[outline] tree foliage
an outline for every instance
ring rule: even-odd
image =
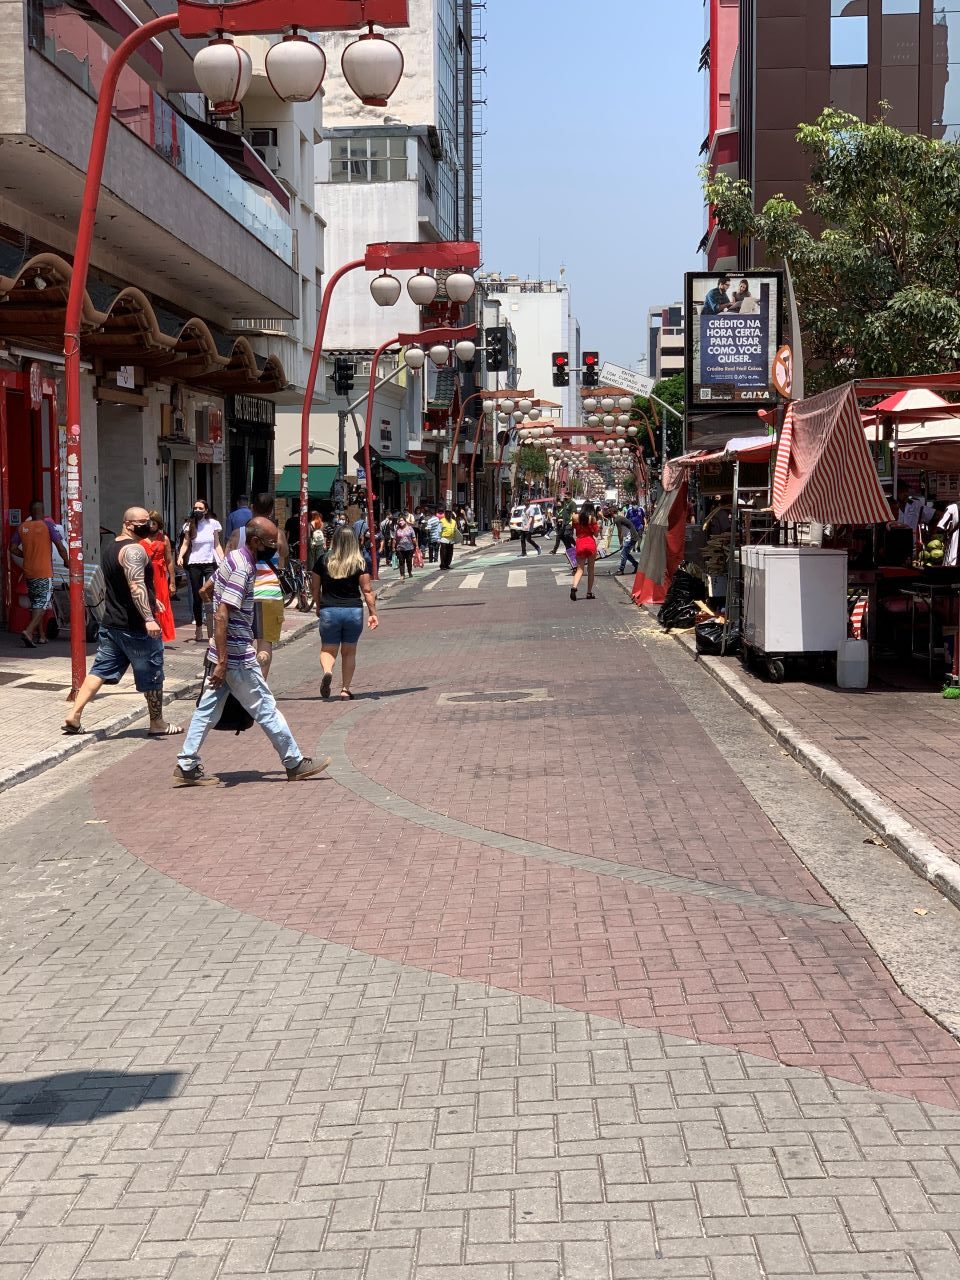
[[[814,232],[803,224],[804,210],[779,195],[755,213],[750,185],[721,174],[703,173],[705,193],[723,230],[762,242],[769,262],[786,260],[793,275],[803,336],[808,389],[833,386],[853,378],[953,370],[960,361],[960,145],[902,133],[882,120],[871,123],[829,108],[813,124],[800,125],[797,138],[813,162],[806,212],[820,225]]]
[[[668,456],[677,456],[682,450],[682,423],[678,418],[664,410],[661,405],[652,403],[648,397],[639,396],[634,398],[634,423],[639,429],[638,438],[642,444],[644,454],[649,458],[654,457],[646,428],[638,414],[644,414],[650,422],[656,441],[656,456],[659,456],[663,429],[656,426],[658,421],[662,424],[665,415],[667,419],[668,441]],[[682,415],[685,408],[685,376],[681,373],[659,381],[654,386],[653,393],[660,400],[669,405]]]
[[[548,474],[549,465],[545,450],[536,446],[522,445],[518,454],[518,470],[528,477],[535,476],[539,477]]]

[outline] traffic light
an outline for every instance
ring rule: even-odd
[[[599,353],[595,351],[590,351],[583,354],[583,386],[588,387],[595,387],[599,386],[599,370],[600,366]]]
[[[354,389],[354,375],[355,367],[353,362],[345,357],[336,357],[334,361],[334,371],[332,376],[335,393],[339,396],[347,396]]]
[[[553,352],[552,357],[552,384],[556,387],[565,387],[569,385],[569,352]]]
[[[507,372],[509,368],[508,331],[506,327],[496,327],[486,331],[486,368],[488,372]]]

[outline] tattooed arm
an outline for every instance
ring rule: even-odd
[[[145,574],[148,558],[144,550],[138,543],[130,542],[120,550],[119,560],[125,574],[134,605],[144,619],[146,632],[151,637],[161,636],[160,628],[153,616],[145,580]]]

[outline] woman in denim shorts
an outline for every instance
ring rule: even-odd
[[[351,687],[356,664],[356,647],[363,630],[363,609],[366,602],[369,629],[378,628],[376,601],[366,563],[353,530],[342,526],[335,533],[329,550],[317,559],[313,567],[313,592],[316,603],[322,645],[320,659],[323,674],[320,688],[321,698],[330,698],[332,678],[338,652],[341,658],[342,700],[353,699]]]

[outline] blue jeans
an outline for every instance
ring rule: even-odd
[[[208,733],[218,722],[229,693],[233,695],[265,732],[287,768],[295,767],[302,758],[302,754],[265,680],[259,665],[227,668],[226,683],[215,690],[207,684],[191,721],[178,760],[184,770],[192,770],[200,761],[199,752]]]
[[[96,676],[109,685],[116,685],[128,669],[132,666],[136,690],[144,694],[162,689],[164,681],[164,652],[162,639],[139,632],[101,626],[98,636],[98,650],[89,674]]]
[[[636,537],[628,538],[621,548],[619,571],[620,575],[624,573],[627,560],[629,560],[633,566],[635,573],[638,569],[638,564],[632,553],[633,548],[636,544]]]

